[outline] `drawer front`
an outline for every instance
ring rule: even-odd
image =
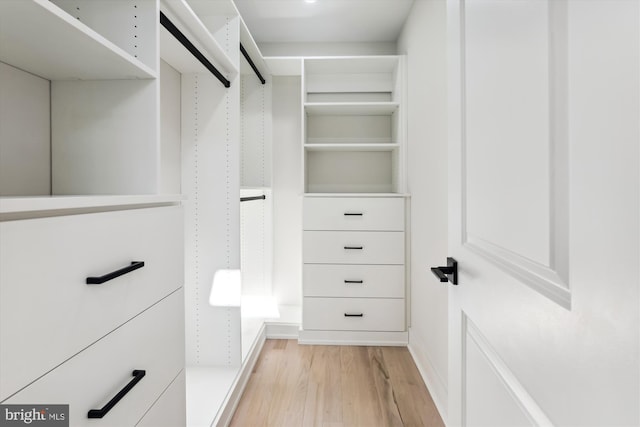
[[[304,201],[304,210],[303,229],[308,230],[365,230],[373,231],[377,230],[392,231],[404,231],[404,199],[400,198],[320,198],[306,197]]]
[[[404,253],[405,245],[403,232],[368,232],[322,231],[304,231],[303,248],[303,263],[337,264],[404,264]]]
[[[3,403],[8,404],[31,404],[36,403],[69,404],[69,418],[71,426],[125,427],[135,425],[149,409],[184,367],[184,326],[183,315],[184,297],[181,289],[67,361]],[[133,370],[145,370],[146,374],[102,419],[88,419],[87,414],[92,409],[100,409],[133,379]]]
[[[405,290],[404,275],[404,265],[338,265],[304,264],[303,272],[304,296],[347,297],[403,298]]]
[[[371,331],[405,331],[404,299],[351,298],[324,298],[304,297],[303,328],[307,330]]]
[[[141,421],[135,427],[182,427],[186,426],[186,393],[185,374],[184,369],[180,374],[163,393],[150,410],[146,413]]]
[[[37,378],[181,286],[183,279],[183,242],[182,207],[165,207],[4,222],[0,223],[0,343],[0,401]],[[132,261],[144,261],[144,267],[101,284],[86,285],[86,277],[101,276],[131,264]]]

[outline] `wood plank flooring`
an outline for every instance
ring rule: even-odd
[[[407,349],[402,347],[322,346],[299,345],[296,340],[267,340],[261,353],[230,425],[234,427],[277,426],[321,426],[325,427],[378,426],[445,426]]]

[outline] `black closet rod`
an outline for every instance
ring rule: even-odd
[[[167,17],[163,12],[160,12],[160,22],[183,46],[216,77],[226,88],[229,88],[231,84],[216,68],[190,41]]]
[[[240,201],[243,202],[257,200],[264,200],[266,199],[266,195],[261,195],[261,196],[243,197],[240,198]]]
[[[254,63],[241,43],[240,44],[240,50],[243,55],[263,85],[267,82],[265,80]]]

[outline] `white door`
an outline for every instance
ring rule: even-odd
[[[560,426],[636,426],[640,424],[639,362],[640,198],[639,108],[640,2],[636,0],[447,0],[451,47],[450,68],[450,189],[450,253],[459,263],[459,285],[449,285],[450,320],[449,425],[481,426],[555,425]]]

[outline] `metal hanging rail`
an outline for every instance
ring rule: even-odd
[[[240,50],[243,55],[257,76],[261,82],[263,84],[267,83],[256,66],[241,43],[240,44]]]
[[[240,202],[244,202],[258,200],[264,200],[266,199],[266,195],[261,195],[261,196],[243,197],[240,198]]]
[[[200,62],[228,89],[232,83],[224,77],[219,71],[191,42],[169,19],[163,12],[160,12],[160,23]]]

